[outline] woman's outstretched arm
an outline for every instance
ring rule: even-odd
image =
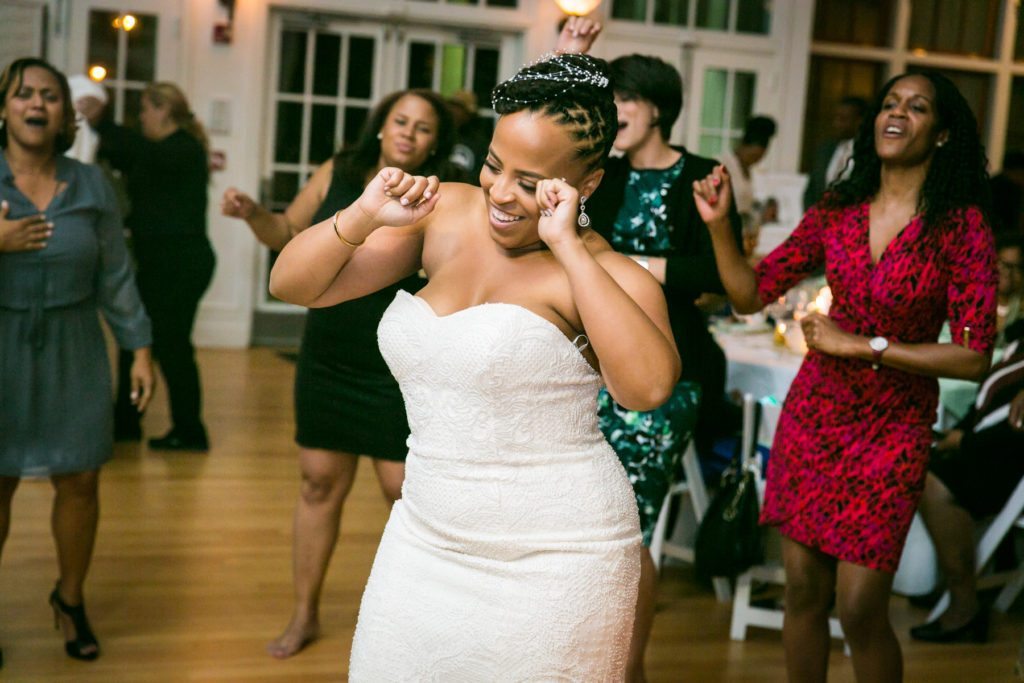
[[[333,173],[333,161],[328,161],[320,166],[283,213],[272,212],[256,202],[248,195],[234,188],[227,189],[222,197],[221,210],[224,215],[243,219],[260,242],[276,251],[280,251],[294,235],[310,226],[312,219],[327,193]]]

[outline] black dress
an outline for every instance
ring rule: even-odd
[[[400,391],[379,351],[377,340],[377,327],[384,312],[400,288],[415,294],[425,283],[423,279],[413,276],[366,296],[331,307],[309,309],[299,357],[295,383],[296,441],[301,447],[338,451],[403,462],[407,451],[406,442],[410,432]],[[358,198],[363,189],[334,175],[325,198],[313,219],[314,223],[323,221]]]

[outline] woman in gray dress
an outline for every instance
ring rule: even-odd
[[[74,141],[75,119],[66,77],[45,61],[29,58],[13,61],[0,76],[0,340],[0,526],[0,551],[8,533],[12,498],[22,476],[49,476],[55,489],[52,523],[60,574],[49,601],[64,632],[67,655],[91,661],[100,653],[83,608],[83,585],[91,559],[98,519],[98,469],[112,454],[112,390],[106,350],[96,311],[101,311],[121,347],[134,350],[132,390],[137,408],[142,411],[152,395],[153,375],[150,359],[151,328],[135,286],[114,193],[99,169],[62,156]]]

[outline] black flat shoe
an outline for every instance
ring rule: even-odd
[[[68,656],[79,660],[90,661],[97,659],[100,653],[97,640],[91,629],[85,613],[84,604],[73,606],[67,604],[60,598],[58,590],[59,582],[50,595],[49,602],[54,611],[55,627],[58,631],[61,627],[61,615],[69,617],[73,623],[76,635],[75,639],[65,641],[65,649]]]
[[[206,436],[192,437],[184,437],[172,432],[163,437],[150,439],[148,443],[150,449],[157,450],[184,451],[199,451],[204,452],[209,450],[209,444]]]
[[[951,629],[943,629],[938,619],[912,628],[909,635],[916,640],[937,643],[985,643],[988,637],[989,619],[989,612],[985,609],[980,609],[972,619],[962,626]]]

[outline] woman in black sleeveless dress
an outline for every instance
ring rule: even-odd
[[[408,429],[402,396],[377,347],[376,329],[381,317],[400,287],[414,293],[423,285],[419,277],[413,277],[354,301],[308,312],[295,380],[296,440],[300,448],[301,490],[294,520],[293,560],[295,603],[291,619],[285,630],[267,645],[269,653],[278,658],[290,657],[319,636],[318,600],[329,560],[337,539],[342,506],[353,482],[360,454],[371,457],[383,492],[389,503],[400,498]],[[458,179],[459,172],[448,160],[455,135],[451,117],[442,99],[431,91],[413,90],[390,94],[373,110],[357,143],[320,166],[283,214],[273,214],[233,187],[225,192],[222,204],[223,214],[244,219],[261,242],[279,251],[295,234],[346,207],[360,195],[366,182],[385,166],[396,166],[411,172],[439,175],[446,180]]]

